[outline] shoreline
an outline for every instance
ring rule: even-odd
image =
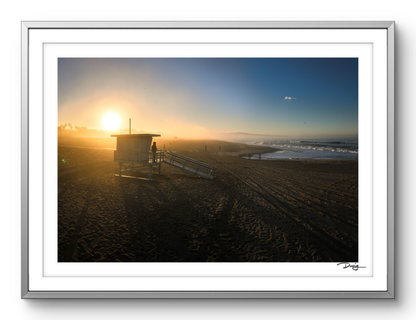
[[[154,174],[152,181],[129,179],[115,177],[119,165],[113,161],[113,151],[108,149],[84,148],[58,146],[58,262],[271,262],[319,262],[356,261],[358,257],[358,160],[298,160],[280,159],[276,161],[248,161],[236,155],[247,149],[246,145],[214,140],[167,140],[155,139],[160,147],[164,145],[183,155],[217,167],[214,180],[207,180],[162,163],[161,174]],[[271,152],[269,147],[249,148],[251,150]]]
[[[175,152],[174,147],[180,147],[181,143],[205,143],[211,146],[208,152],[216,152],[221,155],[237,156],[238,157],[243,158],[249,154],[256,155],[272,154],[280,151],[284,151],[284,149],[275,148],[266,146],[241,143],[222,140],[217,140],[177,139],[179,140],[171,139],[156,138],[154,139],[158,144],[158,149],[169,151],[171,150]],[[65,136],[64,143],[58,143],[58,147],[85,148],[108,150],[116,150],[115,138],[77,138],[69,139]],[[279,160],[303,160],[307,161],[318,160],[347,160],[356,161],[359,159],[337,158],[272,158],[274,159],[267,158],[262,160],[272,161]],[[159,145],[168,145],[167,149],[162,149]],[[220,146],[223,145],[222,150],[216,150],[216,146]],[[234,145],[234,148],[230,148],[230,145]],[[257,159],[245,159],[247,160],[259,160]],[[226,149],[228,151],[224,151],[224,144]]]

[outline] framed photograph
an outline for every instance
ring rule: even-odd
[[[49,22],[27,21],[22,26],[22,298],[394,298],[394,22]]]

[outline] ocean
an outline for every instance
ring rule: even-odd
[[[289,139],[253,141],[247,141],[244,143],[251,145],[261,145],[277,149],[276,152],[264,154],[261,155],[261,160],[288,159],[358,159],[358,138],[337,139],[297,139],[289,140]],[[259,159],[259,154],[252,154],[251,159]]]

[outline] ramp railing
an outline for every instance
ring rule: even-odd
[[[188,172],[202,177],[208,179],[212,180],[214,176],[215,170],[216,172],[216,167],[207,164],[173,152],[169,151],[165,151],[164,156],[162,162],[163,162],[181,169]]]

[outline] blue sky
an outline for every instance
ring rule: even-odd
[[[358,59],[352,58],[130,58],[59,58],[58,63],[58,124],[70,123],[74,125],[101,128],[101,120],[106,113],[111,112],[118,114],[122,120],[121,127],[128,127],[128,118],[132,119],[132,128],[149,132],[159,132],[184,138],[213,137],[219,133],[236,131],[254,134],[265,134],[289,137],[356,137],[358,133]]]

